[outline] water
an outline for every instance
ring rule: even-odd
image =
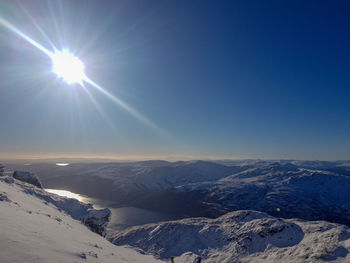
[[[131,207],[122,207],[120,208],[111,208],[112,214],[110,222],[107,229],[109,233],[110,232],[120,231],[125,229],[129,227],[146,224],[172,220],[178,219],[174,217],[163,213],[139,208]]]
[[[64,167],[69,165],[69,163],[58,163],[54,164],[57,166],[61,166]]]
[[[146,224],[172,220],[179,219],[179,218],[167,214],[145,209],[138,208],[134,207],[123,207],[117,208],[113,207],[113,202],[106,200],[96,199],[75,193],[66,190],[52,189],[45,189],[46,191],[62,196],[76,199],[82,202],[91,204],[97,209],[106,208],[106,207],[110,209],[112,213],[110,221],[107,228],[107,232],[117,232],[125,229],[129,227]]]
[[[83,196],[66,190],[50,189],[45,189],[47,192],[59,195],[60,196],[76,199],[82,202],[84,202],[84,198]]]

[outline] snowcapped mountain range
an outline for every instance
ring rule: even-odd
[[[75,164],[64,167],[48,166],[45,171],[45,166],[28,166],[24,167],[37,172],[44,186],[50,188],[65,189],[92,197],[110,200],[117,206],[132,206],[156,210],[163,210],[169,213],[179,213],[184,216],[203,216],[216,217],[228,212],[238,210],[256,210],[269,213],[270,215],[287,218],[296,217],[308,220],[323,220],[350,225],[350,161],[327,162],[323,161],[297,161],[289,160],[275,161],[253,160],[224,160],[215,162],[203,161],[169,162],[163,161],[154,161],[115,163]]]
[[[195,183],[177,187],[177,190],[187,193],[196,192],[201,196],[200,202],[212,208],[214,215],[236,210],[249,209],[266,212],[272,215],[287,218],[295,217],[310,220],[325,220],[350,225],[350,176],[340,174],[324,170],[311,169],[301,168],[293,164],[272,163],[248,169],[213,182]]]
[[[292,263],[313,262],[350,262],[350,230],[347,226],[320,221],[306,221],[295,219],[282,220],[260,212],[247,210],[231,212],[216,219],[200,218],[193,218],[134,227],[116,234],[113,239],[113,243],[119,245],[130,245],[140,248],[145,252],[155,254],[159,259],[168,259],[174,255],[176,263],[193,262],[198,255],[202,258],[202,262],[239,263],[248,262],[252,263],[273,262],[288,262]]]
[[[145,253],[153,254],[160,260],[168,260],[175,255],[175,263],[193,263],[199,255],[205,263],[214,262],[301,262],[350,262],[349,252],[350,246],[350,169],[349,162],[274,161],[252,160],[236,161],[225,160],[215,162],[199,161],[170,163],[162,161],[123,163],[77,164],[46,170],[41,165],[38,174],[43,186],[69,190],[95,197],[106,198],[118,205],[131,205],[181,213],[186,217],[191,216],[197,217],[133,227],[120,232],[109,233],[108,236],[114,244],[131,246]],[[31,225],[49,220],[50,227],[57,228],[55,224],[62,225],[67,229],[74,224],[79,224],[79,231],[88,229],[77,221],[84,223],[93,231],[103,235],[109,215],[108,210],[95,210],[88,204],[50,194],[38,187],[21,182],[10,176],[1,176],[0,181],[0,201],[1,209],[0,221],[7,224],[15,213],[20,213],[28,224],[19,219],[9,223],[10,228],[19,230],[21,234],[29,236],[27,230],[49,240],[62,251],[69,254],[69,262],[88,260],[92,262],[106,262],[117,255],[124,259],[116,262],[156,262],[152,257],[145,257],[132,250],[122,250],[119,246],[114,248],[116,252],[105,254],[100,251],[99,247],[105,247],[108,252],[113,250],[105,239],[98,237],[108,244],[90,247],[85,241],[72,239],[79,244],[70,251],[61,243],[62,236],[55,240],[54,231],[42,233]],[[2,229],[1,235],[24,247],[28,244],[12,233]],[[0,240],[0,248],[9,249],[6,241]],[[28,170],[35,171],[36,166],[28,166]],[[35,243],[41,245],[34,234]],[[88,230],[89,235],[95,234]]]

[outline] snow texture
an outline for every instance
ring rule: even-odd
[[[80,207],[80,204],[70,199],[63,198],[47,193],[43,190],[26,183],[12,179],[12,177],[4,176],[0,178],[0,222],[1,226],[0,231],[0,263],[21,262],[31,263],[80,262],[101,262],[106,263],[110,262],[127,263],[131,262],[136,263],[154,263],[161,262],[148,255],[142,255],[134,250],[126,247],[118,247],[112,244],[99,235],[91,231],[79,221],[75,220],[69,215],[65,211],[77,216],[85,212],[88,207]],[[100,219],[100,217],[97,212],[90,212],[90,216]],[[105,217],[108,213],[103,209],[103,214]]]
[[[130,245],[139,248],[148,253],[152,253],[161,259],[168,259],[175,255],[174,263],[193,262],[199,255],[205,263],[265,262],[292,262],[296,263],[309,262],[350,262],[350,230],[347,226],[321,221],[314,221],[310,222],[294,219],[280,219],[261,212],[244,210],[229,213],[216,219],[200,218],[193,218],[134,227],[114,235],[113,243],[119,245]]]
[[[87,204],[80,202],[76,199],[63,197],[50,193],[49,193],[42,189],[35,186],[36,178],[34,174],[26,172],[15,172],[13,177],[27,183],[21,185],[25,193],[36,196],[45,201],[46,204],[50,203],[55,206],[59,209],[67,213],[73,217],[73,218],[81,221],[89,227],[92,231],[104,236],[106,235],[106,228],[110,218],[111,214],[110,210],[107,208],[98,210],[93,208],[92,204]],[[3,177],[2,179],[7,182],[13,178],[7,177]],[[20,183],[16,180],[17,184]]]
[[[239,210],[256,210],[266,212],[271,215],[286,218],[295,217],[308,220],[324,220],[332,222],[350,225],[350,176],[324,170],[302,168],[293,164],[272,163],[256,166],[215,181],[189,184],[183,186],[177,187],[177,191],[181,193],[197,193],[201,196],[200,202],[211,208],[213,217],[230,211]]]

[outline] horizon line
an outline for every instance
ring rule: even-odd
[[[215,156],[193,155],[149,155],[108,155],[98,154],[94,155],[90,154],[27,154],[0,154],[0,161],[10,161],[31,160],[35,161],[42,160],[76,160],[117,161],[153,161],[157,160],[168,161],[185,161],[206,160],[210,161],[221,160],[243,161],[246,160],[279,161],[283,160],[288,161],[349,161],[350,159],[323,159],[301,158],[292,158],[264,157],[255,157],[243,156],[239,157],[235,156]]]

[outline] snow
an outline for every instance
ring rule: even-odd
[[[202,161],[170,162],[158,161],[123,163],[71,164],[63,168],[55,165],[47,166],[38,165],[37,170],[43,185],[65,189],[99,199],[111,200],[116,206],[132,206],[148,209],[152,209],[168,213],[176,213],[187,216],[203,216],[216,217],[231,211],[248,209],[266,212],[274,216],[287,218],[296,217],[308,220],[323,220],[350,225],[350,173],[348,161],[327,162],[323,161],[288,161],[284,160],[276,161],[252,160],[235,161],[226,160],[214,162]],[[46,176],[41,172],[47,168]]]
[[[177,188],[178,191],[186,193],[195,192],[201,193],[201,202],[211,206],[212,211],[222,214],[222,211],[245,210],[245,209],[256,210],[266,212],[274,216],[278,216],[286,218],[296,217],[308,220],[323,220],[350,225],[350,176],[335,173],[323,170],[301,168],[295,165],[291,164],[272,163],[247,169],[216,181],[188,184]]]
[[[25,193],[35,196],[43,200],[47,204],[49,203],[55,206],[60,210],[62,210],[67,213],[72,217],[83,222],[93,231],[100,234],[100,235],[105,236],[106,232],[106,227],[108,222],[110,218],[111,213],[108,208],[98,210],[93,208],[92,204],[86,204],[72,198],[67,198],[50,193],[44,190],[33,185],[30,178],[30,183],[21,183],[11,177],[4,177],[0,179],[8,183],[15,183],[21,187]],[[28,177],[24,176],[20,178],[22,181]],[[25,176],[28,173],[22,172]]]
[[[52,194],[47,193],[43,190],[26,183],[15,180],[11,177],[3,175],[0,179],[0,256],[1,263],[16,262],[25,262],[29,263],[40,262],[102,262],[106,263],[111,262],[120,262],[149,263],[162,262],[149,255],[143,255],[130,248],[115,246],[99,235],[91,231],[83,224],[79,221],[74,219],[62,209],[72,205],[68,211],[78,216],[86,207],[74,213],[74,209],[79,208],[79,204],[69,199],[65,202],[63,197],[59,197]],[[99,213],[94,210],[90,210],[90,216],[98,217]],[[106,215],[108,214],[105,209],[102,214]],[[61,205],[61,209],[56,208]]]
[[[217,219],[201,218],[192,218],[134,227],[109,236],[116,245],[131,246],[143,252],[155,255],[158,259],[169,261],[170,257],[175,256],[175,263],[192,263],[200,255],[204,262],[234,263],[239,262],[350,262],[350,232],[349,227],[335,223],[341,223],[350,226],[350,179],[349,162],[345,161],[334,162],[302,161],[278,161],[249,160],[241,162],[222,161],[225,165],[201,161],[169,163],[160,161],[117,164],[90,165],[80,171],[74,164],[65,167],[67,175],[54,177],[49,177],[60,182],[75,183],[84,189],[86,181],[94,192],[96,183],[104,182],[103,186],[110,187],[111,194],[125,195],[131,199],[140,197],[140,193],[151,194],[169,189],[176,195],[190,197],[182,199],[178,206],[186,206],[196,208],[193,204],[209,209],[201,213],[210,216],[223,215]],[[157,262],[150,256],[141,255],[130,248],[113,246],[100,236],[88,230],[84,223],[94,231],[103,236],[110,214],[109,209],[95,210],[90,204],[83,204],[76,200],[57,196],[34,186],[14,179],[7,175],[0,177],[0,222],[3,226],[0,230],[0,253],[6,256],[4,262],[23,262],[55,262],[52,258],[66,262]],[[165,202],[170,209],[175,209],[176,202],[169,204],[166,198],[157,201],[154,197],[151,202]],[[75,176],[70,177],[70,169],[76,170]],[[108,192],[99,183],[99,191]],[[304,221],[300,219],[329,221]]]
[[[168,259],[175,255],[175,262],[193,262],[197,256],[201,256],[203,262],[207,263],[262,262],[350,262],[350,230],[347,226],[320,221],[309,222],[296,219],[281,219],[273,217],[261,212],[245,210],[232,212],[216,219],[200,218],[193,218],[134,227],[116,234],[113,239],[113,243],[120,245],[126,244],[137,247],[148,253],[152,253],[161,259]]]

